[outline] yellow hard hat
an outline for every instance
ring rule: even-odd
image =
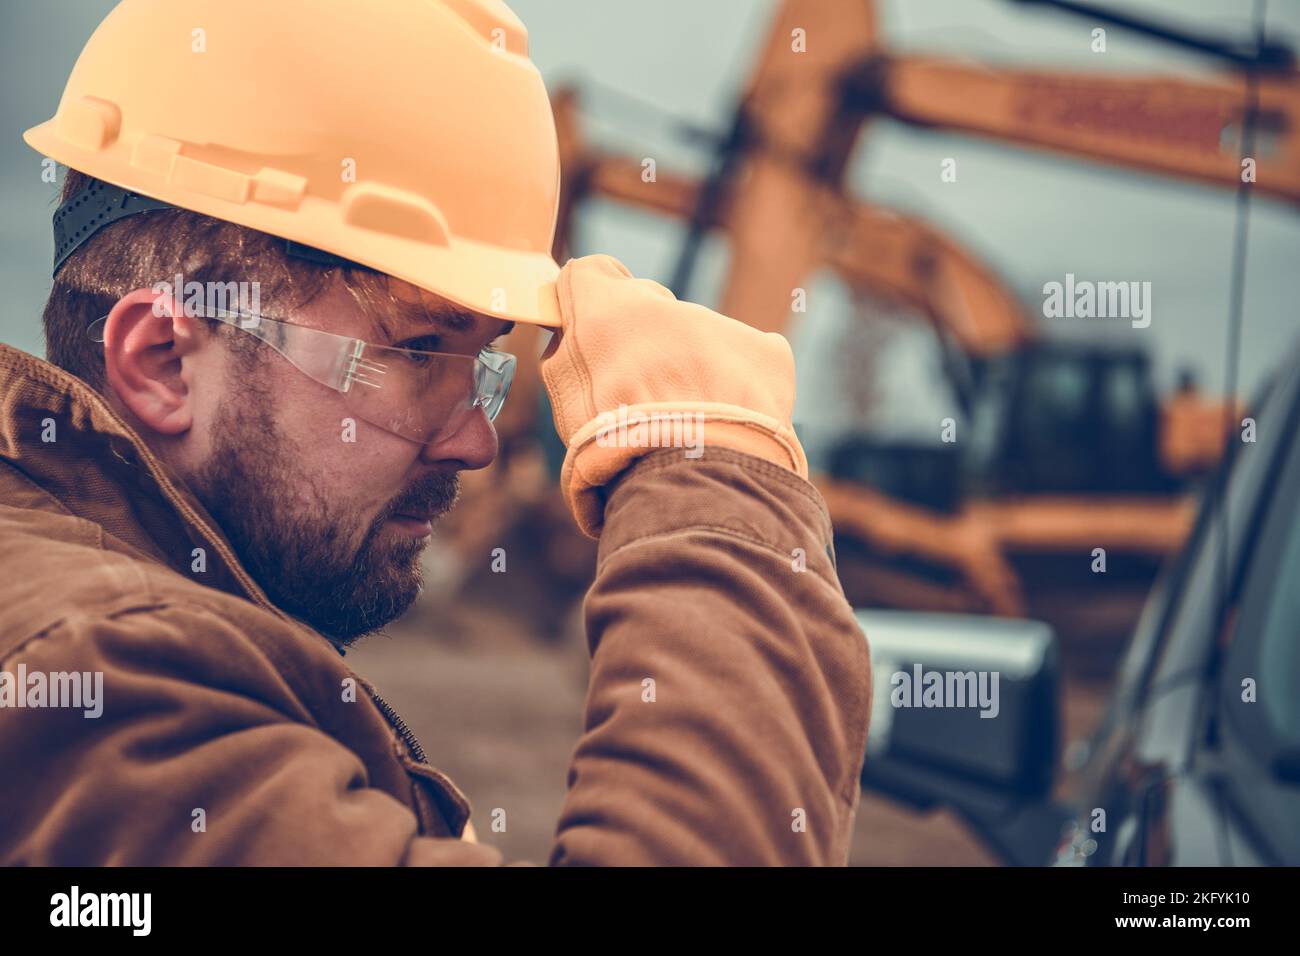
[[[117,187],[121,197],[145,197],[259,230],[392,275],[477,312],[526,323],[559,326],[553,286],[559,268],[551,256],[559,196],[559,156],[553,116],[541,76],[528,57],[526,28],[500,0],[126,0],[113,9],[87,43],[72,72],[55,117],[25,132],[26,142],[49,158]],[[76,242],[123,213],[127,199],[80,219]],[[143,199],[125,212],[160,206]]]

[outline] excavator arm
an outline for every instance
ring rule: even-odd
[[[1240,136],[1249,98],[1244,75],[1223,73],[1197,80],[988,66],[931,56],[893,55],[881,45],[873,0],[786,0],[779,7],[728,136],[722,137],[713,175],[701,182],[662,168],[647,182],[640,159],[595,149],[583,140],[575,92],[559,91],[554,99],[563,175],[556,258],[565,258],[575,206],[585,198],[605,198],[685,221],[693,235],[712,230],[727,234],[731,262],[718,308],[763,330],[783,331],[790,319],[793,292],[820,268],[918,309],[968,356],[992,356],[1016,349],[1034,336],[1034,326],[1015,295],[991,268],[938,228],[847,194],[843,176],[864,129],[879,115],[922,127],[962,131],[989,139],[1233,189],[1242,181]],[[1084,501],[1070,498],[975,502],[954,517],[927,513],[854,485],[818,478],[839,529],[869,542],[880,554],[911,555],[958,571],[971,608],[1021,614],[1023,597],[1005,554],[1049,552],[1093,541],[1100,528],[1134,552],[1161,553],[1177,545],[1189,524],[1188,502]],[[1300,75],[1293,70],[1261,72],[1255,91],[1256,146],[1250,175],[1262,194],[1300,203]],[[1208,467],[1221,449],[1223,413],[1185,393],[1164,412],[1161,451],[1175,469]],[[1146,535],[1128,542],[1123,533],[1136,527]],[[938,593],[919,596],[923,605],[941,600]]]
[[[873,110],[914,125],[942,128],[1229,188],[1242,182],[1241,135],[1248,99],[1244,76],[1218,75],[1195,81],[1165,77],[999,68],[923,56],[885,57],[858,68],[857,95]],[[1300,205],[1300,72],[1263,73],[1258,82],[1253,188],[1264,194]]]

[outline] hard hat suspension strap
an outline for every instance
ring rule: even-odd
[[[102,181],[96,181],[65,200],[53,215],[54,251],[53,275],[57,274],[62,265],[71,254],[99,230],[123,218],[140,213],[181,208],[169,203],[138,194]],[[340,265],[362,268],[353,261],[307,245],[283,238],[286,254],[325,265]]]

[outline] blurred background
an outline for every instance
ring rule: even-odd
[[[555,103],[565,178],[557,256],[607,252],[686,297],[792,339],[799,369],[795,423],[833,517],[842,582],[855,607],[923,615],[938,612],[1042,620],[1056,632],[1063,667],[1063,743],[1081,739],[1095,725],[1153,579],[1188,537],[1197,501],[1222,452],[1226,425],[1278,369],[1297,341],[1296,268],[1300,244],[1300,97],[1293,73],[1262,75],[1256,119],[1258,186],[1252,193],[1238,364],[1227,364],[1239,163],[1247,90],[1225,61],[1110,24],[1012,0],[662,0],[658,3],[513,0]],[[580,731],[587,658],[579,605],[594,570],[595,546],[576,532],[554,487],[561,458],[535,368],[544,337],[521,328],[511,346],[521,357],[520,377],[500,421],[502,457],[490,470],[465,476],[465,498],[430,546],[427,595],[406,618],[348,655],[410,722],[434,761],[469,794],[481,836],[514,857],[544,861],[564,793],[567,760]],[[7,2],[0,11],[5,136],[0,143],[0,275],[9,303],[0,315],[0,340],[41,355],[40,313],[49,288],[50,220],[57,192],[19,134],[54,112],[69,68],[111,1]],[[949,811],[910,808],[866,792],[851,857],[854,864],[990,864],[997,861]],[[1255,5],[1234,0],[1112,0],[1106,7],[1227,43],[1251,39]],[[1045,317],[1045,283],[1089,281],[1149,284],[1150,325],[1119,318]],[[1273,0],[1265,18],[1269,41],[1300,47],[1300,3]],[[486,833],[494,808],[506,810],[506,832]],[[500,547],[507,570],[491,568]]]

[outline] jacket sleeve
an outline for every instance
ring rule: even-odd
[[[454,838],[419,836],[415,813],[369,779],[360,758],[314,722],[285,683],[285,676],[221,616],[186,604],[171,604],[118,614],[74,616],[27,642],[0,664],[8,673],[102,673],[101,716],[85,717],[84,709],[5,709],[0,719],[0,865],[492,865],[502,862],[499,849]],[[340,712],[339,719],[357,719],[356,714]]]
[[[817,489],[791,472],[744,453],[710,448],[701,459],[687,459],[680,450],[661,450],[639,461],[612,490],[606,508],[596,578],[585,605],[591,671],[582,736],[573,755],[551,865],[841,865],[847,863],[871,702],[870,660],[867,646],[835,575],[829,517]]]

